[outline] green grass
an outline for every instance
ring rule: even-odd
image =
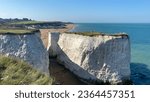
[[[74,34],[87,36],[92,36],[105,35],[104,33],[98,32],[66,32],[64,33],[70,34]]]
[[[20,25],[24,24],[25,25],[38,24],[47,23],[43,21],[22,21],[18,22],[14,22],[9,24],[16,25]]]
[[[0,34],[25,34],[29,33],[29,34],[35,31],[36,30],[32,30],[20,29],[0,29]]]
[[[86,36],[92,36],[90,37],[102,35],[103,36],[107,35],[112,36],[127,36],[127,37],[129,36],[125,33],[121,33],[111,34],[104,33],[102,32],[64,32],[67,34],[74,34]]]
[[[31,66],[24,62],[19,60],[8,57],[5,57],[0,55],[0,84],[3,85],[43,85],[52,84],[53,80],[52,78],[51,78],[47,75],[42,73],[37,70],[32,68]]]

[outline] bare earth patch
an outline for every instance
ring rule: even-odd
[[[50,74],[53,78],[54,76],[54,84],[57,85],[83,85],[84,83],[79,80],[75,75],[68,70],[62,65],[59,64],[56,60],[57,59],[50,59],[50,68],[49,66],[50,72]]]

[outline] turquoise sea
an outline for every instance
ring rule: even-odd
[[[143,85],[149,84],[150,86],[150,23],[115,23],[77,23],[75,28],[72,30],[73,32],[90,31],[100,32],[109,33],[113,33],[124,32],[128,34],[130,38],[131,44],[131,67],[130,65],[131,71],[131,78],[134,84],[137,85]]]

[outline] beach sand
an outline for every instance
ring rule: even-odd
[[[75,26],[75,24],[68,24],[67,23],[66,28],[60,29],[40,29],[41,34],[41,38],[43,42],[45,47],[47,47],[48,43],[48,33],[51,32],[60,32],[61,33],[66,32],[74,28]]]

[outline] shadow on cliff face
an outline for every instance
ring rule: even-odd
[[[54,84],[67,85],[85,85],[85,83],[81,81],[78,77],[71,72],[70,73],[69,67],[67,70],[66,67],[64,65],[65,62],[61,61],[58,61],[57,58],[60,52],[61,53],[62,53],[63,56],[62,57],[66,58],[72,65],[73,61],[72,63],[67,56],[63,51],[58,44],[58,42],[60,35],[59,33],[54,33],[56,34],[52,34],[51,37],[51,43],[52,47],[51,45],[49,49],[49,53],[50,63],[51,63],[49,68],[50,72],[50,73],[55,79],[55,80]]]
[[[131,72],[131,79],[135,85],[150,85],[150,70],[146,64],[140,63],[132,63],[130,64]]]

